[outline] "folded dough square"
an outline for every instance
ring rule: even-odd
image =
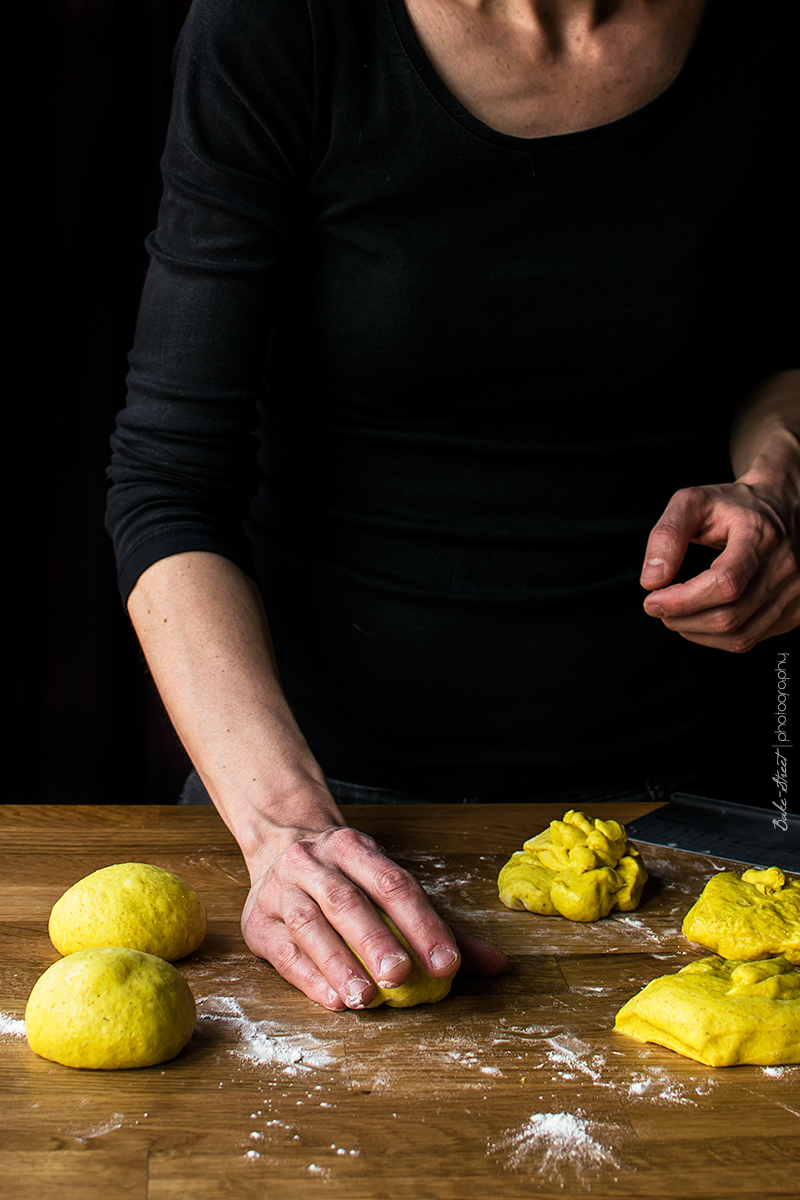
[[[682,929],[684,936],[728,959],[753,960],[779,955],[795,964],[800,964],[800,882],[787,878],[777,866],[765,870],[749,869],[740,876],[732,872],[723,872],[712,877],[684,920]]]
[[[625,827],[616,821],[590,817],[580,811],[568,810],[562,820],[552,820],[548,829],[525,842],[522,850],[516,851],[502,869],[498,877],[499,896],[505,906],[512,909],[525,909],[545,915],[561,915],[575,921],[588,922],[607,916],[614,907],[628,912],[636,908],[648,876],[638,851],[627,839]]]
[[[728,1066],[745,1063],[768,1066],[800,1062],[800,971],[782,956],[758,961],[727,961],[714,956],[695,961],[674,975],[658,977],[624,1005],[617,1014],[614,1028],[640,1041],[656,1043],[709,1066]]]

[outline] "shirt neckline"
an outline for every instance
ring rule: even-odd
[[[417,37],[403,0],[385,0],[396,32],[404,50],[421,82],[436,103],[469,132],[485,141],[519,151],[538,152],[564,150],[621,136],[653,117],[675,100],[692,74],[706,47],[714,0],[708,0],[696,36],[678,73],[661,93],[636,110],[610,122],[576,131],[528,138],[497,130],[472,114],[453,94],[438,75]]]

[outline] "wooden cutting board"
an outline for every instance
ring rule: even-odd
[[[326,1013],[292,989],[243,945],[238,924],[248,879],[236,845],[214,810],[185,808],[0,807],[0,1195],[19,1200],[113,1195],[148,1200],[319,1196],[363,1200],[491,1200],[525,1196],[755,1198],[797,1197],[800,1174],[800,1067],[710,1069],[657,1046],[643,1046],[612,1031],[615,1012],[641,986],[702,954],[680,935],[683,915],[723,860],[641,845],[651,875],[639,911],[587,925],[506,910],[497,900],[496,874],[510,853],[562,812],[546,805],[351,807],[349,818],[419,876],[447,921],[492,939],[510,954],[510,971],[498,980],[458,977],[446,1002],[416,1009]],[[101,865],[132,860],[151,862],[178,872],[203,894],[209,907],[209,934],[199,952],[178,964],[194,990],[200,1016],[196,1033],[180,1057],[159,1067],[123,1072],[78,1072],[38,1058],[28,1048],[19,1026],[30,987],[57,956],[46,933],[50,906],[70,884]],[[592,814],[628,821],[653,809],[654,805],[593,805]]]

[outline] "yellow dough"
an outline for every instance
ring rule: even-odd
[[[133,950],[113,947],[97,947],[68,955],[51,966],[34,985],[28,1001],[25,1016],[27,1039],[33,1051],[47,1059],[76,1068],[112,1069],[151,1066],[172,1058],[188,1043],[196,1024],[196,1005],[187,981],[171,964],[159,957]]]
[[[49,933],[54,946],[64,955],[95,946],[116,946],[143,951],[171,961],[183,957],[198,948],[206,933],[206,908],[200,897],[177,875],[156,866],[140,863],[121,863],[98,870],[82,879],[61,896],[52,909],[49,924]]]
[[[765,870],[749,869],[740,876],[732,872],[724,872],[713,876],[683,921],[683,933],[689,939],[716,952],[726,959],[751,960],[780,955],[795,964],[800,964],[800,882],[787,878],[777,866]]]
[[[419,958],[411,948],[408,942],[386,914],[380,913],[384,921],[413,961],[411,971],[405,982],[396,988],[390,989],[382,988],[376,982],[377,996],[367,1007],[373,1008],[382,1004],[392,1007],[409,1007],[425,1003],[434,1003],[442,1000],[447,996],[451,988],[452,978],[437,978],[428,974]],[[363,966],[363,960],[356,954]]]
[[[574,921],[589,922],[607,916],[614,907],[628,912],[636,908],[648,876],[637,849],[627,838],[624,826],[615,821],[590,818],[580,811],[568,810],[562,820],[552,820],[548,829],[524,843],[524,848],[514,853],[498,875],[498,886],[501,902],[511,909],[525,909],[545,915],[560,914]]]
[[[691,963],[676,974],[655,979],[623,1006],[616,1016],[615,1028],[642,1042],[655,1042],[712,1067],[747,1063],[768,1066],[800,1062],[800,972],[782,956],[756,961],[727,961],[715,956]]]

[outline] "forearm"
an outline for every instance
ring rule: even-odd
[[[786,499],[795,512],[800,502],[800,369],[778,373],[768,378],[751,393],[740,407],[733,422],[730,445],[732,466],[737,480]]]
[[[215,554],[193,552],[162,559],[142,574],[130,596],[128,609],[162,699],[180,737],[218,809],[240,845],[253,878],[263,873],[301,830],[314,832],[346,823],[329,793],[321,770],[294,719],[280,685],[264,609],[256,586],[234,564]]]

